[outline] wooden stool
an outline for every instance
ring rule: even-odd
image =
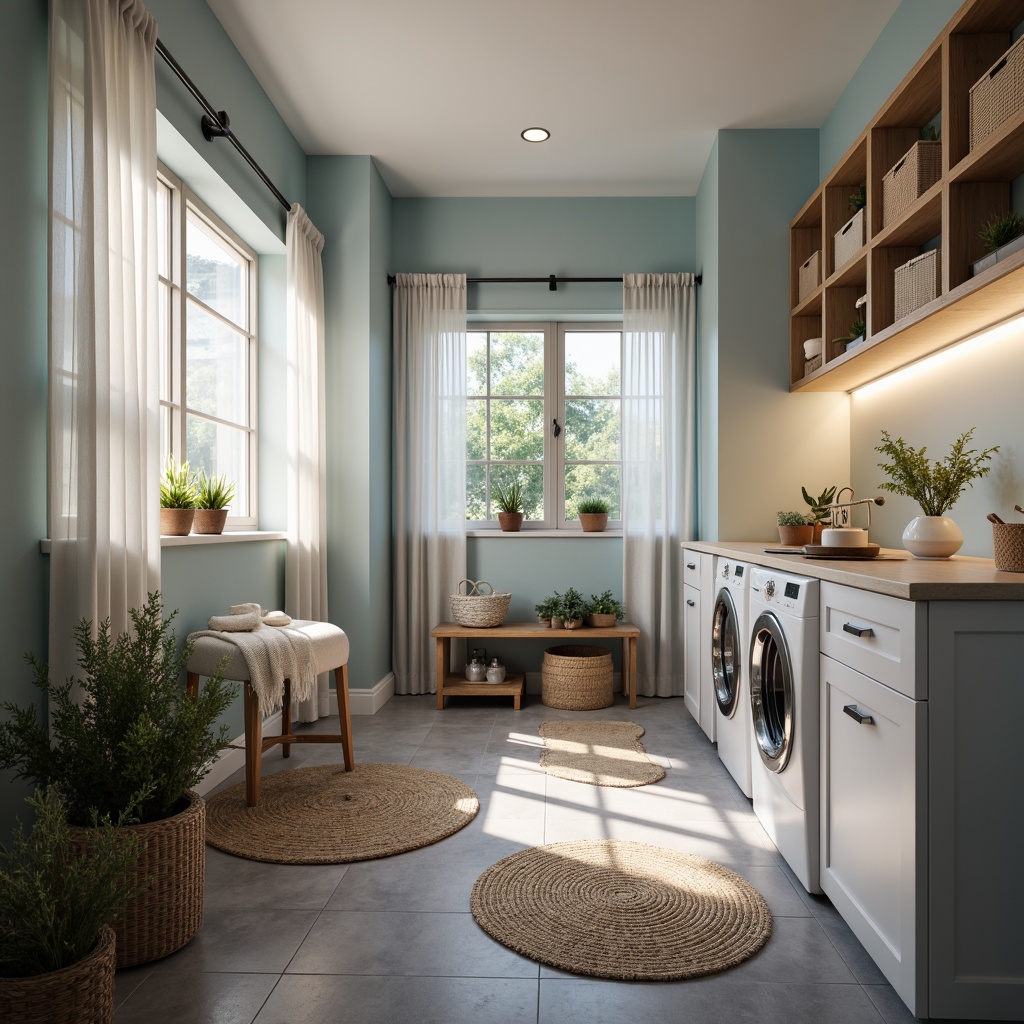
[[[287,628],[303,632],[311,641],[313,669],[317,675],[333,670],[335,675],[340,730],[338,734],[293,734],[291,719],[291,679],[280,680],[283,690],[282,726],[281,736],[262,737],[262,722],[258,700],[248,680],[249,671],[241,649],[229,641],[206,635],[190,635],[188,639],[195,646],[187,662],[187,691],[194,696],[198,695],[200,676],[212,676],[223,663],[223,677],[243,682],[244,711],[246,806],[255,806],[259,803],[260,765],[263,752],[278,744],[283,745],[283,757],[289,757],[291,743],[342,743],[345,769],[350,772],[353,767],[351,724],[348,701],[349,693],[347,666],[350,645],[346,634],[334,624],[294,619]]]

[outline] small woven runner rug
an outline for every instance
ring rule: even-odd
[[[661,981],[697,977],[735,966],[759,951],[771,935],[772,918],[765,900],[744,878],[704,858],[647,844],[610,840],[589,840],[559,843],[518,852],[489,867],[475,882],[471,895],[470,907],[477,924],[498,942],[535,961],[572,973],[610,979]]]
[[[598,721],[555,721],[540,724],[539,733],[544,738],[545,748],[540,759],[540,766],[548,774],[571,781],[609,787],[635,787],[657,782],[665,776],[665,771],[650,759],[639,739],[645,732],[644,727],[628,722]]]
[[[206,813],[207,843],[237,856],[265,862],[303,864],[341,863],[386,857],[436,843],[467,825],[480,810],[477,795],[466,783],[448,775],[411,766],[382,763],[357,763],[350,773],[338,765],[322,765],[280,771],[262,776],[259,806],[246,807],[244,782],[208,798]]]

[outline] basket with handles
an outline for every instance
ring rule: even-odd
[[[457,586],[457,593],[450,595],[450,605],[453,618],[459,625],[474,628],[492,628],[500,625],[507,613],[512,595],[508,592],[495,592],[490,582],[462,579]]]

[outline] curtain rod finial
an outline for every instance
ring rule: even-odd
[[[214,138],[230,136],[230,119],[226,111],[217,111],[217,121],[208,114],[204,114],[201,119],[201,126],[204,137],[208,141],[212,141]]]

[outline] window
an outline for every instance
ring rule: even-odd
[[[224,475],[236,485],[228,523],[237,526],[257,525],[256,492],[257,443],[256,420],[257,378],[257,255],[209,211],[182,182],[161,167],[158,184],[161,443],[162,462],[170,455],[212,475]]]
[[[622,332],[620,324],[491,324],[467,331],[467,520],[482,527],[496,524],[495,485],[520,481],[524,492],[525,528],[578,528],[577,504],[584,498],[604,498],[610,506],[610,524],[619,525],[620,513],[621,448],[620,444]]]

